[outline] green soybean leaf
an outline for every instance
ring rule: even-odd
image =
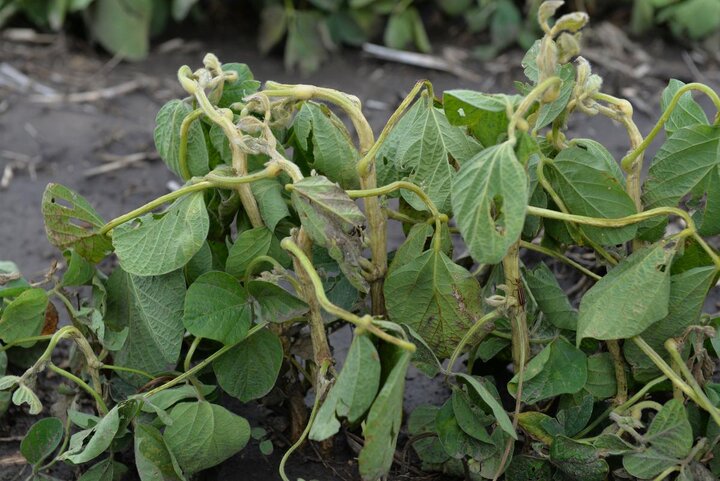
[[[517,95],[493,94],[488,94],[475,91],[458,89],[460,90],[448,90],[443,93],[443,108],[449,122],[453,125],[465,126],[475,124],[482,121],[489,112],[506,112],[508,106],[514,106],[519,103],[521,96]]]
[[[205,401],[182,403],[175,406],[170,414],[174,423],[166,428],[164,437],[170,452],[174,453],[178,463],[185,473],[190,475],[216,465],[225,460],[244,448],[250,438],[250,427],[248,422],[243,418],[234,414],[222,407]]]
[[[246,64],[240,63],[227,63],[222,65],[222,70],[226,72],[236,72],[238,79],[231,82],[226,81],[223,87],[223,92],[218,104],[219,107],[224,107],[229,108],[233,103],[242,102],[244,98],[256,92],[260,86],[260,82],[254,79],[252,72]]]
[[[666,469],[677,464],[681,464],[683,459],[690,453],[693,443],[693,437],[692,428],[685,409],[681,402],[673,399],[667,402],[654,418],[644,437],[649,445],[640,448],[638,452],[627,453],[623,458],[623,466],[629,474],[644,479],[649,479],[658,475]]]
[[[148,214],[115,228],[113,234],[113,243],[121,265],[125,271],[138,276],[155,276],[169,273],[186,265],[203,246],[209,230],[209,220],[202,193],[196,192],[177,200],[163,214]]]
[[[489,407],[498,424],[499,427],[514,439],[518,439],[509,417],[500,403],[486,387],[477,379],[469,375],[462,373],[456,373],[455,375],[464,380]]]
[[[488,450],[488,446],[483,447],[483,442],[469,435],[463,431],[458,423],[453,407],[453,401],[449,400],[438,410],[435,425],[435,429],[441,444],[445,451],[452,457],[456,459],[461,459],[467,456],[474,458],[481,458],[484,450]]]
[[[121,57],[130,60],[140,60],[147,56],[149,49],[149,39],[153,4],[152,0],[126,0],[119,2],[112,0],[96,0],[87,11],[87,23],[93,32],[93,36],[104,48]]]
[[[667,134],[670,135],[681,128],[697,124],[709,125],[707,117],[703,109],[693,98],[691,92],[686,92],[681,97],[664,126]],[[661,110],[665,112],[672,99],[678,91],[686,84],[679,80],[671,79],[668,85],[663,91],[661,99]]]
[[[359,179],[356,166],[359,155],[353,144],[351,137],[341,120],[334,115],[326,106],[310,101],[306,101],[302,105],[292,124],[293,133],[297,147],[306,153],[306,157],[309,167],[317,171],[332,181],[338,183],[345,189],[354,189],[359,188]]]
[[[66,460],[75,464],[81,464],[89,461],[100,455],[109,448],[120,427],[120,419],[118,406],[116,406],[93,427],[79,432],[73,435],[70,440],[68,450],[60,456],[60,459]]]
[[[173,454],[168,447],[162,435],[158,429],[151,425],[143,424],[138,424],[135,429],[134,444],[135,459],[136,465],[141,481],[185,481],[185,478]]]
[[[592,415],[594,403],[593,396],[583,391],[579,391],[576,395],[565,395],[560,398],[559,410],[556,417],[563,434],[570,437],[577,435],[589,422]]]
[[[199,251],[198,251],[183,268],[186,279],[188,285],[192,284],[199,277],[203,274],[212,270],[213,266],[212,251],[208,242],[205,241]]]
[[[30,284],[22,276],[16,264],[10,261],[0,261],[0,299],[17,296],[30,287]]]
[[[282,194],[283,187],[277,180],[271,179],[262,179],[250,184],[252,192],[256,199],[261,216],[268,229],[274,231],[279,221],[289,216],[290,214],[288,207]]]
[[[154,140],[157,151],[169,169],[179,176],[184,175],[181,169],[179,155],[182,122],[193,110],[190,105],[179,99],[175,99],[166,103],[159,111],[156,117],[156,126],[154,132]],[[199,176],[207,174],[210,170],[209,163],[209,156],[200,119],[193,121],[188,130],[186,159],[188,172],[191,176]]]
[[[84,473],[77,481],[121,481],[128,470],[126,466],[110,458],[106,458],[93,466]]]
[[[295,10],[292,15],[288,17],[288,33],[285,48],[284,66],[286,70],[292,70],[298,65],[301,75],[306,76],[318,69],[322,62],[326,60],[328,54],[325,42],[328,35],[327,27],[320,12],[308,10]]]
[[[86,199],[70,189],[59,184],[50,183],[45,189],[42,200],[42,210],[47,236],[51,244],[63,251],[72,247],[79,254],[93,263],[97,263],[112,251],[112,245],[108,237],[99,233],[105,222],[93,208]]]
[[[421,223],[419,224],[414,224],[409,231],[405,240],[396,251],[388,268],[388,272],[386,277],[388,277],[397,269],[404,266],[419,256],[425,251],[428,238],[432,236],[434,229],[428,223]]]
[[[585,354],[563,339],[556,339],[546,347],[527,364],[524,375],[524,382],[522,390],[522,400],[529,404],[534,404],[542,400],[550,398],[567,393],[575,393],[581,390],[587,381],[587,360]],[[515,375],[508,384],[508,389],[512,396],[516,394],[518,386],[518,375]]]
[[[42,331],[46,316],[46,312],[49,300],[47,294],[44,289],[38,288],[30,288],[24,291],[6,306],[0,315],[0,339],[6,343],[14,342],[19,339],[40,335]],[[24,346],[32,345],[34,343],[28,343]]]
[[[184,332],[182,321],[182,313],[185,294],[185,280],[180,270],[161,276],[143,277],[135,276],[117,268],[109,278],[107,284],[108,295],[106,321],[120,329],[128,328],[127,340],[115,356],[116,363],[120,365],[157,373],[174,368],[179,356]]]
[[[718,186],[720,179],[720,127],[698,124],[677,129],[668,138],[654,158],[644,185],[643,202],[646,209],[650,209],[663,206],[677,206],[683,197],[691,193],[693,198],[702,198],[705,194],[704,219],[699,227],[701,235],[714,235],[720,232],[720,220],[717,213],[720,208],[720,190]],[[663,221],[648,222],[649,226],[662,225]]]
[[[554,436],[562,433],[562,429],[555,419],[543,413],[535,411],[526,411],[519,414],[518,419],[518,425],[533,438],[549,446],[552,444]]]
[[[651,347],[663,356],[667,356],[663,343],[669,338],[681,335],[687,327],[698,322],[704,302],[716,273],[715,266],[707,266],[694,268],[676,275],[671,276],[670,285],[669,308],[666,316],[643,331],[640,335]],[[625,358],[632,367],[636,379],[649,380],[661,373],[652,361],[633,343],[625,343],[624,348]]]
[[[398,437],[402,422],[402,409],[405,378],[412,353],[403,350],[398,356],[368,414],[363,430],[365,442],[359,456],[359,469],[363,480],[375,480],[387,475],[392,464]]]
[[[636,252],[616,266],[584,295],[580,304],[577,335],[577,343],[587,337],[601,340],[618,339],[625,339],[641,333],[647,328],[667,315],[670,290],[670,264],[675,252],[674,246],[668,246],[664,241]],[[625,322],[630,318],[634,322]]]
[[[36,465],[40,463],[54,452],[62,440],[64,433],[64,427],[63,423],[59,418],[49,417],[37,421],[27,432],[20,445],[20,451],[27,461],[32,465]]]
[[[587,366],[588,376],[584,389],[598,399],[607,399],[615,396],[617,389],[615,374],[612,358],[609,352],[595,354],[587,358]]]
[[[560,151],[553,161],[546,164],[545,169],[546,177],[565,205],[570,213],[594,218],[618,218],[635,214],[637,211],[633,201],[625,190],[622,175],[617,170],[616,162],[605,148],[598,144],[578,143]],[[603,245],[615,245],[633,239],[637,231],[637,224],[618,228],[608,228],[581,226],[581,230],[591,239]]]
[[[439,358],[447,358],[468,329],[483,315],[480,286],[476,279],[464,268],[456,264],[442,252],[429,250],[407,264],[394,270],[386,280],[384,287],[388,315],[393,322],[408,325],[423,338]]]
[[[67,264],[67,268],[62,278],[62,286],[79,286],[89,284],[95,273],[95,271],[92,264],[85,259],[74,250],[65,251],[64,255]]]
[[[366,217],[351,198],[336,184],[321,176],[305,178],[293,184],[292,203],[297,211],[303,226],[312,240],[321,247],[325,247],[332,258],[338,262],[340,268],[352,285],[363,292],[368,292],[368,284],[363,276],[361,266],[363,243],[363,231]]]
[[[283,38],[287,30],[288,19],[284,8],[280,5],[266,5],[262,10],[260,16],[260,25],[258,33],[258,49],[264,55],[270,52],[274,46],[278,44]]]
[[[183,324],[188,331],[195,336],[211,339],[227,344],[233,344],[243,339],[249,329],[252,319],[251,309],[246,292],[235,277],[223,272],[212,271],[200,276],[187,290],[184,306]]]
[[[159,392],[148,397],[147,400],[152,402],[155,407],[164,410],[168,409],[180,401],[191,398],[197,398],[197,391],[193,385],[184,385],[178,387],[167,389]],[[209,395],[214,391],[214,386],[205,385],[201,385],[201,389],[203,396]],[[154,409],[149,408],[147,409],[143,406],[143,412],[154,412]]]
[[[262,397],[272,389],[279,373],[283,357],[283,348],[278,336],[267,329],[263,329],[248,338],[213,362],[213,369],[220,385],[227,393],[245,402]]]
[[[550,124],[560,116],[567,106],[575,86],[575,67],[571,64],[566,64],[559,67],[556,73],[562,80],[559,97],[551,103],[543,104],[538,111],[536,122],[534,129],[538,130]]]
[[[577,310],[572,307],[569,300],[551,270],[545,263],[541,262],[536,268],[526,273],[525,280],[539,308],[550,322],[555,326],[561,329],[574,330],[577,328]]]
[[[307,304],[290,293],[281,287],[271,282],[260,280],[247,281],[247,288],[255,304],[255,314],[261,322],[262,321],[281,323],[299,317],[309,310]]]
[[[600,458],[600,454],[598,450],[591,445],[576,441],[564,436],[557,436],[554,440],[550,449],[550,461],[563,473],[571,479],[581,479],[584,481],[602,481],[606,479],[609,471],[609,467],[606,461]]]
[[[485,149],[464,164],[453,183],[452,192],[452,204],[459,229],[473,258],[480,263],[495,264],[500,262],[510,246],[518,240],[523,228],[528,201],[528,181],[524,170],[518,161],[511,145],[508,142]]]
[[[15,376],[5,376],[4,378],[0,378],[0,386],[5,389],[17,383],[18,385],[16,390],[12,394],[12,403],[19,407],[26,403],[29,408],[28,412],[32,415],[38,415],[42,410],[43,406],[38,396],[34,392],[34,391],[24,384],[18,384],[19,378]]]
[[[370,337],[366,335],[356,335],[351,345],[344,365],[335,384],[331,389],[325,401],[319,410],[310,432],[310,440],[321,441],[337,433],[341,427],[338,418],[345,418],[352,424],[357,423],[368,410],[372,404],[378,391],[380,383],[381,368],[379,355]]]
[[[540,48],[541,40],[537,39],[525,54],[521,64],[524,69],[525,76],[533,83],[537,83],[539,78],[539,72],[537,64],[537,58],[540,53]]]
[[[474,403],[469,394],[460,388],[453,390],[451,400],[452,410],[455,420],[462,431],[475,439],[487,444],[493,444],[492,440],[486,429],[486,426],[492,424],[493,418],[486,416],[482,409]]]
[[[520,455],[513,458],[505,473],[505,479],[508,481],[551,481],[552,477],[552,472],[551,465],[545,460],[524,455]]]
[[[408,419],[408,433],[412,436],[417,436],[423,434],[436,434],[435,421],[439,407],[428,405],[420,405],[413,410]],[[428,438],[419,439],[412,443],[413,448],[424,463],[439,464],[443,463],[450,458],[437,437],[436,435]]]
[[[247,268],[254,259],[259,256],[267,255],[270,249],[273,236],[271,231],[265,227],[258,227],[241,232],[238,236],[234,243],[230,248],[226,264],[226,272],[240,279],[245,277]]]

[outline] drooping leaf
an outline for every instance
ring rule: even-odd
[[[563,473],[571,479],[581,479],[584,481],[601,481],[605,480],[610,468],[604,459],[600,458],[599,451],[591,445],[576,441],[564,436],[557,436],[554,441],[550,449],[550,461]]]
[[[337,117],[324,105],[308,101],[303,103],[293,122],[292,127],[296,145],[305,152],[308,166],[326,177],[333,182],[339,183],[344,189],[354,189],[359,188],[359,179],[356,167],[359,154],[353,144],[352,138],[341,120]]]
[[[112,409],[92,428],[84,430],[72,435],[68,449],[59,457],[63,459],[75,464],[79,464],[87,462],[97,457],[107,450],[115,437],[120,426],[120,418],[118,405]]]
[[[288,24],[287,29],[288,33],[285,48],[284,65],[287,71],[299,67],[301,75],[307,75],[317,70],[328,55],[323,38],[327,38],[327,28],[320,13],[312,10],[295,10],[292,16],[288,18]]]
[[[261,280],[253,280],[247,282],[247,288],[255,304],[255,314],[260,321],[274,322],[279,323],[284,322],[302,315],[308,310],[307,304],[276,284]]]
[[[485,149],[463,165],[452,186],[452,204],[459,229],[473,258],[480,263],[496,264],[502,259],[510,246],[518,240],[523,228],[528,199],[527,177],[508,142]]]
[[[198,192],[188,195],[176,201],[163,214],[148,214],[115,228],[113,232],[113,243],[121,265],[125,271],[138,276],[155,276],[169,273],[182,267],[189,262],[203,246],[209,230],[209,220],[202,193]]]
[[[477,379],[469,375],[462,373],[456,373],[456,375],[465,381],[489,407],[499,426],[506,433],[514,439],[518,439],[511,422],[509,417],[500,403],[484,385]]]
[[[310,440],[321,441],[337,433],[341,427],[338,418],[345,418],[351,423],[357,423],[371,406],[379,389],[381,369],[379,355],[370,337],[366,335],[356,335],[350,347],[347,358],[334,386],[332,387],[318,413],[309,434]]]
[[[625,339],[641,333],[647,328],[667,315],[670,290],[670,263],[675,252],[674,246],[669,246],[663,241],[652,246],[637,251],[621,262],[591,288],[584,296],[580,304],[577,335],[577,341],[588,337],[602,340],[615,339]],[[630,318],[634,322],[625,322]]]
[[[166,389],[147,397],[145,400],[151,402],[155,408],[166,410],[183,400],[197,398],[197,391],[194,386],[188,384],[177,387]],[[205,396],[209,395],[214,391],[214,386],[204,385],[200,385],[201,393]],[[155,412],[154,408],[147,408],[143,405],[142,410],[145,412]]]
[[[183,324],[188,331],[195,336],[211,339],[227,344],[232,344],[244,339],[252,321],[251,310],[246,292],[235,278],[229,274],[217,271],[211,271],[199,277],[187,290],[184,306]]]
[[[392,321],[410,326],[425,340],[439,358],[448,358],[467,330],[483,315],[481,303],[480,285],[468,271],[456,264],[442,252],[436,252],[431,249],[407,264],[394,270],[386,280],[384,288],[388,314]]]
[[[67,268],[62,278],[62,286],[79,286],[89,284],[92,279],[95,272],[92,264],[85,259],[74,250],[68,250],[64,254],[67,264]]]
[[[266,54],[281,41],[285,34],[287,29],[287,16],[284,8],[280,5],[267,5],[262,9],[260,17],[260,27],[258,33],[258,49],[262,54]]]
[[[267,329],[263,329],[248,338],[213,362],[213,369],[220,385],[227,393],[245,402],[262,397],[268,393],[274,385],[281,367],[283,355],[283,349],[279,337]]]
[[[358,289],[364,292],[368,292],[368,284],[362,274],[361,265],[365,216],[352,199],[336,184],[321,176],[305,178],[293,184],[292,202],[299,215],[302,225],[312,240],[320,246],[325,247],[332,258],[337,261],[341,270],[352,284]]]
[[[23,338],[41,335],[46,317],[46,311],[49,304],[48,296],[45,290],[41,288],[30,288],[24,291],[6,306],[0,315],[0,339],[7,344]],[[26,344],[26,346],[32,345],[32,343]]]
[[[179,465],[186,474],[190,475],[216,465],[233,455],[245,447],[250,438],[250,427],[248,422],[243,418],[232,413],[221,406],[204,401],[181,403],[175,406],[170,414],[173,420],[173,424],[167,427],[164,433],[164,438],[168,448],[175,456]]]
[[[539,308],[550,322],[555,326],[562,329],[575,330],[577,327],[577,310],[572,307],[568,298],[550,269],[545,263],[541,262],[537,267],[525,275],[525,280]]]
[[[575,393],[581,390],[587,381],[587,359],[584,353],[563,339],[556,339],[546,347],[527,364],[524,374],[524,381],[522,389],[522,400],[529,404],[534,404],[542,400],[551,398],[566,393]],[[508,384],[508,391],[515,396],[518,388],[518,375],[516,374]]]
[[[703,109],[693,98],[691,92],[686,92],[681,97],[673,111],[664,126],[666,132],[669,136],[681,128],[697,124],[709,125],[707,117]],[[672,99],[680,88],[684,87],[685,83],[679,80],[671,79],[668,85],[663,91],[661,99],[661,110],[666,111]]]
[[[108,237],[99,233],[105,222],[93,208],[86,199],[75,192],[59,184],[50,183],[45,189],[42,201],[42,212],[44,219],[47,236],[51,244],[63,251],[72,247],[79,254],[93,263],[97,263],[112,251],[112,245]]]
[[[250,184],[252,192],[256,199],[261,216],[268,229],[274,231],[279,221],[290,215],[290,213],[282,193],[282,186],[278,181],[271,179],[262,179]]]
[[[519,426],[533,438],[549,446],[551,445],[555,436],[563,432],[556,420],[546,414],[535,411],[526,411],[519,414],[518,419]]]
[[[180,270],[162,276],[144,277],[135,276],[117,268],[110,277],[107,284],[108,295],[106,321],[120,329],[128,328],[127,338],[121,350],[114,355],[116,364],[156,373],[173,369],[179,357],[184,329],[182,322],[182,313],[185,294],[185,280]]]
[[[156,125],[154,131],[154,142],[158,153],[169,169],[179,176],[183,176],[180,164],[179,153],[181,138],[181,126],[184,120],[193,110],[190,105],[180,99],[173,99],[162,106],[156,117]],[[206,175],[209,171],[209,156],[200,119],[196,119],[189,127],[187,138],[187,148],[186,159],[188,171],[191,176]]]
[[[175,457],[168,447],[162,435],[158,429],[151,425],[147,424],[138,424],[135,429],[134,444],[135,459],[136,465],[141,481],[185,481],[185,479]]]
[[[64,431],[63,423],[59,418],[49,417],[37,421],[27,432],[20,445],[20,451],[27,461],[33,465],[37,465],[53,453],[63,439]]]
[[[111,52],[129,60],[141,60],[148,54],[151,19],[153,8],[153,0],[124,0],[120,2],[113,0],[95,0],[88,10],[88,23],[96,39],[103,47]]]
[[[485,426],[492,424],[494,419],[486,415],[479,406],[476,405],[469,394],[460,388],[453,390],[451,401],[453,414],[460,429],[473,438],[487,444],[492,444],[492,440]]]

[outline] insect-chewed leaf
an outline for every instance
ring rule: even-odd
[[[243,418],[232,413],[221,406],[204,401],[181,403],[174,407],[170,415],[173,420],[172,425],[168,426],[164,433],[164,438],[170,451],[175,455],[178,463],[185,473],[190,475],[216,465],[233,455],[245,447],[250,438],[250,427],[248,422]]]
[[[388,314],[392,321],[412,327],[427,343],[439,358],[447,358],[468,329],[482,316],[481,289],[476,279],[464,268],[456,264],[442,252],[429,250],[406,265],[396,269],[386,280],[384,288]]]
[[[218,104],[219,107],[229,108],[234,103],[243,101],[244,98],[256,92],[260,86],[260,82],[254,79],[252,72],[246,64],[240,63],[227,63],[222,65],[222,70],[226,72],[235,72],[238,76],[237,80],[230,82],[225,82],[223,89],[223,93]]]
[[[362,479],[368,481],[380,479],[388,473],[393,462],[396,444],[402,421],[402,408],[405,379],[411,356],[411,352],[403,351],[398,357],[391,369],[378,395],[369,411],[363,431],[365,442],[364,446],[359,455],[359,468]]]
[[[563,394],[570,394],[578,392],[585,386],[587,379],[587,359],[584,353],[566,341],[558,338],[546,347],[527,364],[524,374],[524,383],[522,389],[522,401],[530,404],[534,404],[540,401]],[[519,378],[517,374],[508,382],[508,391],[513,395],[517,394]]]
[[[351,345],[344,365],[335,383],[317,414],[309,435],[310,439],[317,441],[322,441],[337,433],[341,427],[338,418],[346,418],[351,423],[357,423],[371,406],[379,389],[381,370],[379,355],[371,339],[366,335],[356,335]]]
[[[524,170],[518,161],[511,145],[506,142],[484,150],[463,165],[453,184],[452,191],[452,204],[459,229],[473,258],[480,263],[495,264],[501,261],[510,246],[518,240],[523,228],[528,201],[528,180]]]
[[[694,199],[704,198],[704,207],[700,212],[699,230],[702,235],[714,235],[720,233],[720,126],[696,124],[676,129],[668,138],[654,158],[644,185],[643,203],[647,209],[664,206],[676,206],[686,195],[691,194]],[[647,222],[649,226],[663,225],[665,221]]]
[[[24,291],[11,302],[6,305],[0,316],[0,339],[6,343],[10,343],[23,338],[40,335],[43,329],[46,317],[46,311],[49,304],[48,296],[45,290],[41,288],[30,288]],[[35,343],[30,343],[22,344],[25,348]]]
[[[120,418],[118,406],[116,406],[97,423],[94,427],[78,432],[71,437],[68,449],[59,458],[75,464],[79,464],[87,462],[97,457],[109,448],[118,431],[120,424]]]
[[[135,461],[139,476],[142,481],[152,481],[156,480],[171,481],[185,481],[185,478],[173,454],[168,447],[162,435],[158,429],[151,425],[147,424],[138,424],[135,429],[134,438],[134,443]]]
[[[637,210],[633,201],[626,192],[624,186],[624,179],[615,161],[607,150],[601,145],[593,141],[581,140],[560,152],[553,161],[546,163],[545,172],[548,180],[571,214],[600,218],[618,218],[635,214]],[[620,244],[634,238],[637,231],[637,224],[623,227],[611,228],[580,226],[581,230],[591,239],[603,245],[613,245]]]
[[[364,292],[368,292],[368,285],[363,275],[360,262],[362,258],[363,240],[363,233],[365,225],[365,216],[352,199],[337,185],[322,176],[305,178],[293,184],[292,201],[304,228],[315,243],[327,249],[330,256],[338,262],[340,268],[351,283],[358,289]]]
[[[334,182],[338,183],[345,189],[359,188],[359,179],[356,164],[359,154],[353,145],[351,137],[341,120],[334,115],[326,106],[314,102],[308,101],[302,105],[293,122],[292,126],[295,143],[306,155],[308,166]]]
[[[660,242],[650,247],[637,251],[615,267],[586,293],[582,299],[579,310],[577,337],[578,345],[583,338],[592,338],[601,340],[624,339],[640,334],[647,328],[667,315],[670,292],[670,264],[675,253],[675,245],[668,246],[666,242]]]
[[[63,439],[64,431],[63,423],[59,418],[49,417],[37,421],[28,431],[22,441],[20,448],[21,453],[30,464],[36,465],[53,453]]]
[[[626,454],[623,458],[623,466],[630,475],[643,479],[651,479],[672,466],[680,464],[691,451],[693,443],[693,431],[685,408],[681,402],[673,399],[667,402],[654,418],[644,436],[648,445],[642,447],[637,451]]]
[[[161,276],[142,277],[132,275],[118,267],[109,278],[107,284],[107,303],[106,322],[121,330],[128,327],[127,338],[122,348],[115,356],[116,364],[156,373],[174,368],[180,353],[184,328],[182,321],[185,295],[185,281],[181,271],[177,271]]]
[[[681,97],[664,126],[667,134],[670,135],[681,128],[697,124],[709,125],[707,117],[703,109],[693,98],[691,92],[686,92]],[[685,83],[679,80],[671,79],[668,85],[663,91],[661,101],[661,110],[666,111],[669,104],[679,89],[683,87]]]
[[[93,263],[97,263],[112,251],[112,245],[108,237],[99,233],[105,222],[93,208],[86,199],[70,189],[59,184],[50,183],[45,189],[42,200],[42,210],[47,236],[51,244],[64,251],[69,248],[74,248],[76,252]]]
[[[554,440],[550,450],[550,461],[563,473],[571,479],[576,479],[586,481],[602,481],[606,479],[609,471],[609,467],[606,461],[600,457],[600,451],[593,446],[569,438],[564,436],[557,436]]]
[[[567,296],[550,269],[545,263],[541,262],[537,267],[525,275],[525,279],[530,290],[541,311],[552,324],[557,327],[562,329],[575,330],[577,327],[577,319],[578,315],[577,310],[573,308]]]
[[[211,339],[227,344],[232,344],[241,340],[245,337],[252,321],[252,313],[247,294],[236,278],[226,273],[218,271],[211,271],[200,276],[188,289],[185,298],[183,324],[188,331],[195,336]]]
[[[262,397],[272,389],[279,373],[283,357],[283,348],[280,340],[274,333],[267,329],[263,329],[248,338],[213,362],[213,369],[220,385],[227,393],[245,402]]]
[[[192,111],[191,106],[181,100],[175,99],[163,105],[156,117],[156,126],[154,132],[154,140],[157,151],[169,169],[179,176],[183,176],[179,158],[180,134],[182,122]],[[210,170],[208,152],[203,130],[199,120],[195,120],[188,129],[186,158],[188,173],[192,176],[199,176],[207,174]]]
[[[121,265],[125,271],[138,276],[154,276],[166,274],[185,266],[203,246],[209,229],[209,220],[202,193],[196,192],[176,201],[163,214],[148,214],[115,228],[113,234],[113,243]]]

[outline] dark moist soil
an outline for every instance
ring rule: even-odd
[[[62,264],[62,255],[46,241],[40,207],[41,195],[48,181],[64,184],[84,195],[105,219],[113,218],[168,192],[169,182],[178,181],[158,159],[141,161],[120,170],[89,178],[83,176],[88,170],[103,164],[105,154],[124,155],[154,151],[152,135],[156,113],[166,100],[184,95],[175,79],[179,65],[200,66],[205,52],[215,52],[222,62],[247,62],[258,79],[295,83],[307,83],[337,88],[358,96],[376,133],[418,78],[431,79],[439,96],[445,89],[463,88],[494,92],[512,92],[512,81],[522,78],[520,50],[507,53],[492,62],[480,63],[470,60],[464,66],[480,75],[478,81],[469,81],[450,74],[369,59],[353,49],[334,55],[319,71],[306,78],[284,71],[280,56],[261,57],[255,49],[255,39],[244,30],[239,35],[226,27],[220,36],[212,37],[207,27],[193,27],[183,49],[167,52],[154,51],[145,62],[116,64],[111,58],[69,38],[57,37],[52,45],[37,45],[0,41],[0,63],[6,62],[38,82],[53,87],[60,93],[93,90],[135,80],[144,86],[114,99],[80,103],[37,103],[26,94],[0,86],[0,174],[12,163],[14,175],[8,186],[0,191],[0,259],[15,261],[28,278],[39,279],[55,259]],[[606,92],[629,96],[642,108],[635,117],[642,133],[648,133],[658,113],[658,95],[670,75],[688,81],[698,76],[691,71],[696,66],[711,85],[718,77],[715,67],[686,61],[681,49],[656,42],[642,46],[650,52],[649,70],[638,78],[628,77],[626,67],[635,68],[636,57],[628,57],[623,65],[609,63],[595,70],[606,76]],[[287,444],[282,431],[288,420],[259,404],[243,405],[228,398],[221,401],[250,420],[252,425],[266,427],[277,447],[271,456],[261,455],[257,441],[223,464],[198,477],[207,480],[278,480],[277,467]],[[357,480],[355,454],[344,439],[338,439],[332,456],[320,453],[315,446],[306,447],[293,456],[287,470],[292,479]],[[34,420],[15,407],[0,422],[0,481],[13,478],[22,465],[18,440]],[[603,118],[590,119],[576,113],[570,135],[594,138],[604,143],[618,159],[628,149],[627,138],[620,127]],[[443,402],[447,393],[441,384],[412,371],[408,379],[404,403],[408,412],[420,403]],[[46,416],[56,398],[57,379],[48,379],[42,383]],[[338,358],[342,359],[349,343],[349,329],[343,329],[332,335]],[[393,479],[423,479],[411,469],[398,469]],[[75,479],[79,473],[64,467],[53,474],[62,479]],[[599,33],[592,42],[597,53],[610,48]],[[717,310],[713,300],[707,310]],[[402,241],[399,233],[393,242]]]

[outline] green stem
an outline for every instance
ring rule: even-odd
[[[15,346],[21,345],[26,343],[44,341],[48,341],[52,339],[53,335],[41,335],[39,336],[34,336],[23,338],[21,338],[7,344],[0,345],[0,353]]]
[[[103,364],[99,368],[102,369],[111,370],[121,372],[125,372],[142,376],[151,380],[155,379],[155,376],[145,371],[128,367],[115,365]]]
[[[185,181],[189,180],[192,176],[187,162],[187,153],[189,130],[193,122],[197,119],[201,117],[204,113],[202,109],[196,109],[190,113],[183,119],[180,130],[180,142],[178,152],[178,163],[181,176]]]
[[[561,253],[555,251],[533,243],[521,240],[520,243],[520,247],[547,255],[556,259],[578,270],[587,276],[592,278],[598,282],[602,277]]]
[[[462,353],[465,347],[474,337],[478,330],[482,328],[491,321],[495,319],[500,315],[498,311],[494,310],[477,320],[465,334],[452,353],[449,360],[447,370],[448,373],[452,373],[455,364],[458,358]]]
[[[560,77],[554,76],[546,79],[534,87],[523,99],[509,120],[508,129],[508,141],[514,146],[516,142],[516,136],[515,131],[519,122],[536,101],[544,94],[546,90],[553,87],[557,84],[561,84],[562,80]]]
[[[190,369],[193,357],[196,350],[203,338],[198,336],[199,337],[195,337],[189,349],[184,361],[184,370],[187,371]]]
[[[266,255],[256,256],[249,264],[245,272],[245,279],[249,281],[255,270],[260,264],[267,263],[271,264],[275,268],[279,271],[284,271],[284,268],[277,260],[270,256]]]
[[[679,466],[675,465],[670,467],[666,469],[653,479],[652,481],[661,481],[665,479],[673,473],[680,470],[681,469]]]
[[[109,412],[107,406],[99,393],[92,388],[80,378],[69,372],[59,367],[52,363],[48,363],[48,369],[73,382],[93,397],[95,401],[99,413],[104,416]]]
[[[374,325],[372,316],[366,315],[361,317],[334,304],[327,298],[322,282],[314,267],[303,250],[290,238],[286,238],[281,241],[281,247],[293,254],[307,274],[314,288],[316,297],[322,308],[331,314],[339,318],[352,323],[360,328],[368,331],[377,337],[385,341],[396,345],[408,351],[414,352],[417,347],[413,344],[390,335],[381,329]]]

